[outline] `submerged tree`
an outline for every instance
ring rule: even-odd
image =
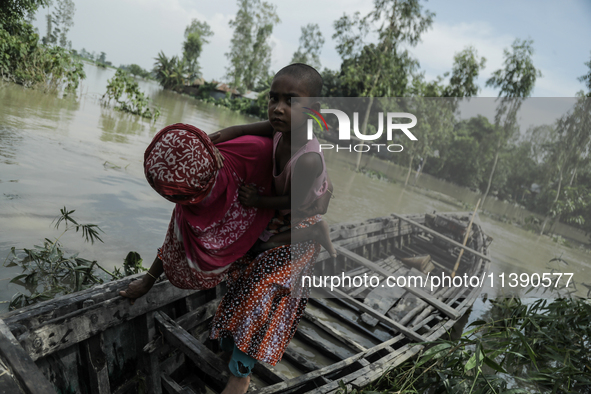
[[[321,49],[325,41],[321,32],[320,31],[318,24],[308,24],[305,26],[301,27],[301,35],[299,40],[300,44],[297,50],[293,55],[291,63],[304,63],[316,68],[319,69],[321,65],[320,58]]]
[[[482,202],[483,207],[488,195],[498,162],[499,155],[510,139],[518,129],[517,114],[525,97],[529,97],[533,89],[537,78],[542,76],[541,72],[535,68],[532,60],[533,50],[533,40],[523,40],[517,39],[513,42],[511,53],[508,49],[504,49],[504,68],[495,71],[485,84],[499,89],[499,102],[495,117],[495,124],[498,129],[497,143],[496,150],[487,186]]]
[[[265,80],[269,72],[271,57],[271,48],[270,39],[274,26],[281,21],[276,13],[276,6],[262,0],[238,0],[239,9],[237,15],[229,24],[234,30],[230,50],[226,55],[230,63],[227,69],[227,77],[230,81],[231,86],[243,90],[252,90],[260,80]]]
[[[208,37],[214,35],[209,26],[206,22],[193,19],[190,25],[185,30],[185,41],[183,44],[183,56],[188,65],[189,73],[189,79],[191,80],[201,75],[200,68],[198,63],[198,59],[203,49],[203,45],[209,43]]]

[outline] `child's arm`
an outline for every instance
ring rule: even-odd
[[[245,135],[272,136],[273,128],[268,120],[266,121],[258,122],[250,124],[232,126],[218,131],[209,136],[212,142],[216,144],[239,137]]]
[[[315,153],[306,153],[299,157],[295,164],[291,182],[291,194],[283,196],[259,196],[256,187],[249,185],[245,185],[241,186],[239,193],[240,202],[244,205],[260,208],[279,209],[291,209],[293,204],[296,208],[301,206],[313,185],[315,178],[321,174],[322,170],[322,162],[320,156]]]

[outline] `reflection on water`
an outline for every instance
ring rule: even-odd
[[[140,81],[140,88],[149,93],[154,105],[160,107],[162,115],[155,123],[100,105],[100,99],[114,70],[86,66],[87,80],[83,81],[77,97],[62,98],[10,84],[0,83],[0,258],[2,262],[12,246],[19,248],[32,246],[44,238],[60,236],[51,223],[63,206],[76,210],[74,217],[81,222],[98,224],[104,231],[104,244],[86,245],[77,234],[67,234],[60,240],[72,251],[79,251],[81,256],[97,260],[108,268],[120,263],[130,250],[138,251],[149,265],[164,237],[173,206],[152,191],[143,176],[143,152],[156,131],[169,124],[180,122],[193,124],[209,133],[230,125],[257,121],[251,118],[162,89],[151,81]],[[360,220],[385,215],[390,212],[407,213],[462,210],[453,200],[396,184],[371,179],[350,169],[348,157],[335,153],[326,155],[328,170],[335,186],[335,196],[326,219],[331,223]],[[549,259],[562,255],[569,263],[569,269],[582,278],[589,277],[588,256],[577,250],[564,247],[515,227],[482,217],[481,221],[486,231],[496,239],[491,249],[495,271],[546,272]],[[473,195],[447,184],[441,185],[424,174],[418,184],[423,188],[440,190],[445,187],[448,194],[473,204]],[[3,279],[20,272],[14,268],[2,268],[0,279],[0,300],[8,300],[19,288]],[[386,163],[377,163],[385,168],[381,172],[400,171]]]

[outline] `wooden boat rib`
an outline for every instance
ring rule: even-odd
[[[117,394],[142,392],[153,393],[216,393],[222,390],[229,376],[217,343],[207,339],[209,325],[225,289],[223,285],[204,291],[180,290],[165,280],[156,284],[151,291],[132,305],[117,294],[135,277],[130,277],[5,314],[0,323],[0,389],[12,393],[72,393]],[[471,306],[480,292],[478,287],[369,287],[342,286],[327,294],[327,289],[315,289],[295,337],[277,367],[260,363],[254,368],[249,392],[260,394],[289,393],[334,393],[342,381],[349,389],[363,387],[378,379],[382,374],[419,353],[426,343],[445,336]],[[473,224],[467,246],[460,244],[467,229],[468,213],[455,214],[391,215],[366,221],[331,226],[331,236],[339,254],[334,260],[323,250],[314,269],[317,277],[342,274],[379,276],[381,284],[389,276],[411,275],[426,278],[451,273],[460,249],[464,248],[459,275],[483,277],[488,269],[490,260],[485,251],[491,241],[477,224]]]

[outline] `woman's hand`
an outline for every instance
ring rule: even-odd
[[[239,200],[244,206],[249,207],[254,207],[259,200],[258,190],[255,186],[251,185],[241,185],[239,191]]]
[[[150,291],[155,281],[155,280],[147,274],[140,279],[130,282],[126,290],[120,291],[120,295],[124,297],[129,298],[132,306],[136,299],[141,297]]]

